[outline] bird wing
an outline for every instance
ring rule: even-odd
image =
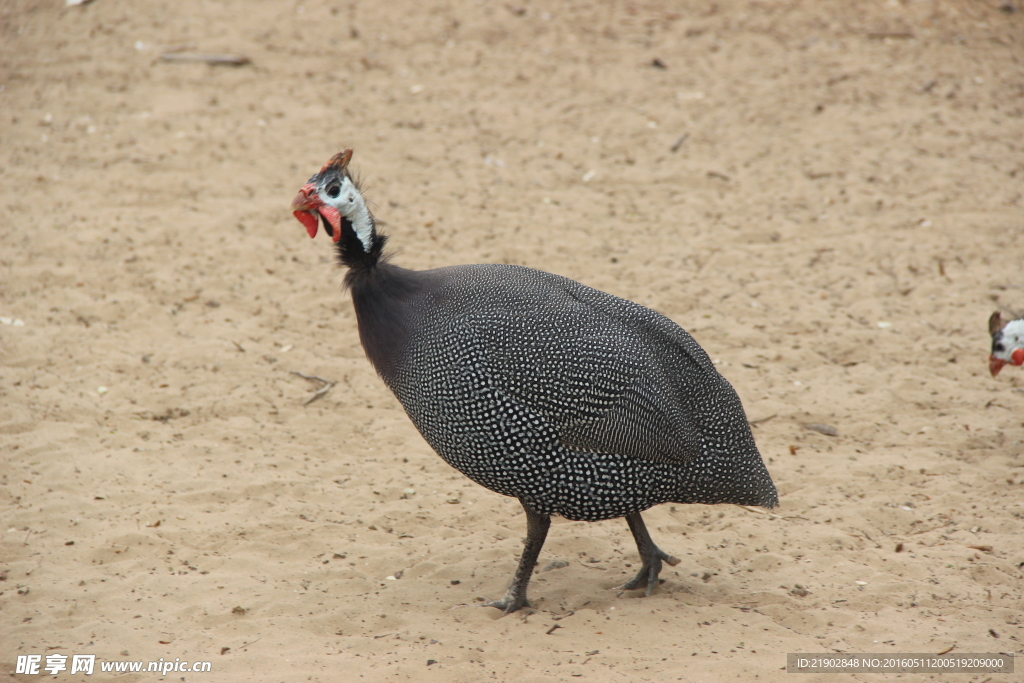
[[[656,462],[688,462],[704,450],[710,419],[721,401],[740,406],[738,398],[694,340],[675,323],[649,309],[556,276],[550,276],[549,285],[502,309],[469,315],[463,320],[486,353],[491,373],[504,395],[548,419],[558,432],[560,442],[569,449],[625,455]],[[743,429],[750,434],[743,418]]]

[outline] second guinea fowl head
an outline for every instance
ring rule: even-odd
[[[375,221],[360,190],[358,183],[349,172],[349,165],[352,155],[352,149],[346,149],[331,158],[299,191],[292,203],[291,209],[299,222],[303,224],[311,238],[316,236],[319,223],[323,224],[324,229],[339,246],[339,252],[342,262],[349,266],[372,265],[379,259],[385,238],[376,232]]]
[[[990,371],[993,377],[997,375],[1004,365],[1008,364],[1017,366],[1024,365],[1024,318],[1006,321],[1002,319],[1001,314],[997,311],[989,318],[989,329],[992,336],[992,349],[990,357]]]

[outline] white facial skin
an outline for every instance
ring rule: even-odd
[[[332,174],[322,181],[317,191],[320,200],[329,206],[334,208],[352,224],[353,229],[368,254],[371,249],[374,233],[374,226],[372,217],[364,199],[349,177]]]
[[[1024,348],[1024,319],[1019,319],[1008,322],[994,340],[992,356],[1008,363],[1013,363],[1013,353],[1016,349],[1020,349]]]

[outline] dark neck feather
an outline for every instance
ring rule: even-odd
[[[345,282],[351,289],[361,342],[367,356],[377,371],[388,384],[392,384],[403,356],[404,349],[414,332],[415,320],[415,298],[424,289],[420,273],[395,266],[383,261],[376,261],[372,267],[353,267],[346,275]]]
[[[418,272],[391,265],[382,253],[388,237],[377,233],[372,215],[367,211],[370,227],[370,247],[367,251],[349,219],[342,215],[340,240],[335,244],[339,263],[349,269],[343,281],[352,294],[361,343],[368,358],[387,384],[393,385],[407,344],[413,332],[416,295],[422,292],[422,278]]]
[[[336,245],[339,262],[350,269],[346,277],[346,284],[351,285],[350,279],[357,277],[362,273],[374,269],[381,260],[383,248],[387,240],[387,236],[378,234],[374,228],[372,232],[371,247],[368,254],[363,244],[357,235],[350,220],[342,215],[341,224],[341,236]]]

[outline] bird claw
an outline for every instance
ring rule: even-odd
[[[650,596],[654,587],[659,581],[658,577],[661,567],[661,561],[658,560],[650,565],[645,564],[634,578],[617,588],[619,590],[635,590],[646,586],[645,597]]]
[[[646,587],[645,597],[649,597],[659,582],[659,576],[663,561],[672,566],[679,564],[679,559],[666,553],[655,547],[651,557],[643,559],[643,566],[634,578],[618,588],[620,590],[633,590]]]
[[[525,596],[517,596],[508,591],[501,599],[497,600],[484,602],[480,606],[494,607],[502,611],[504,617],[524,607],[533,608]]]

